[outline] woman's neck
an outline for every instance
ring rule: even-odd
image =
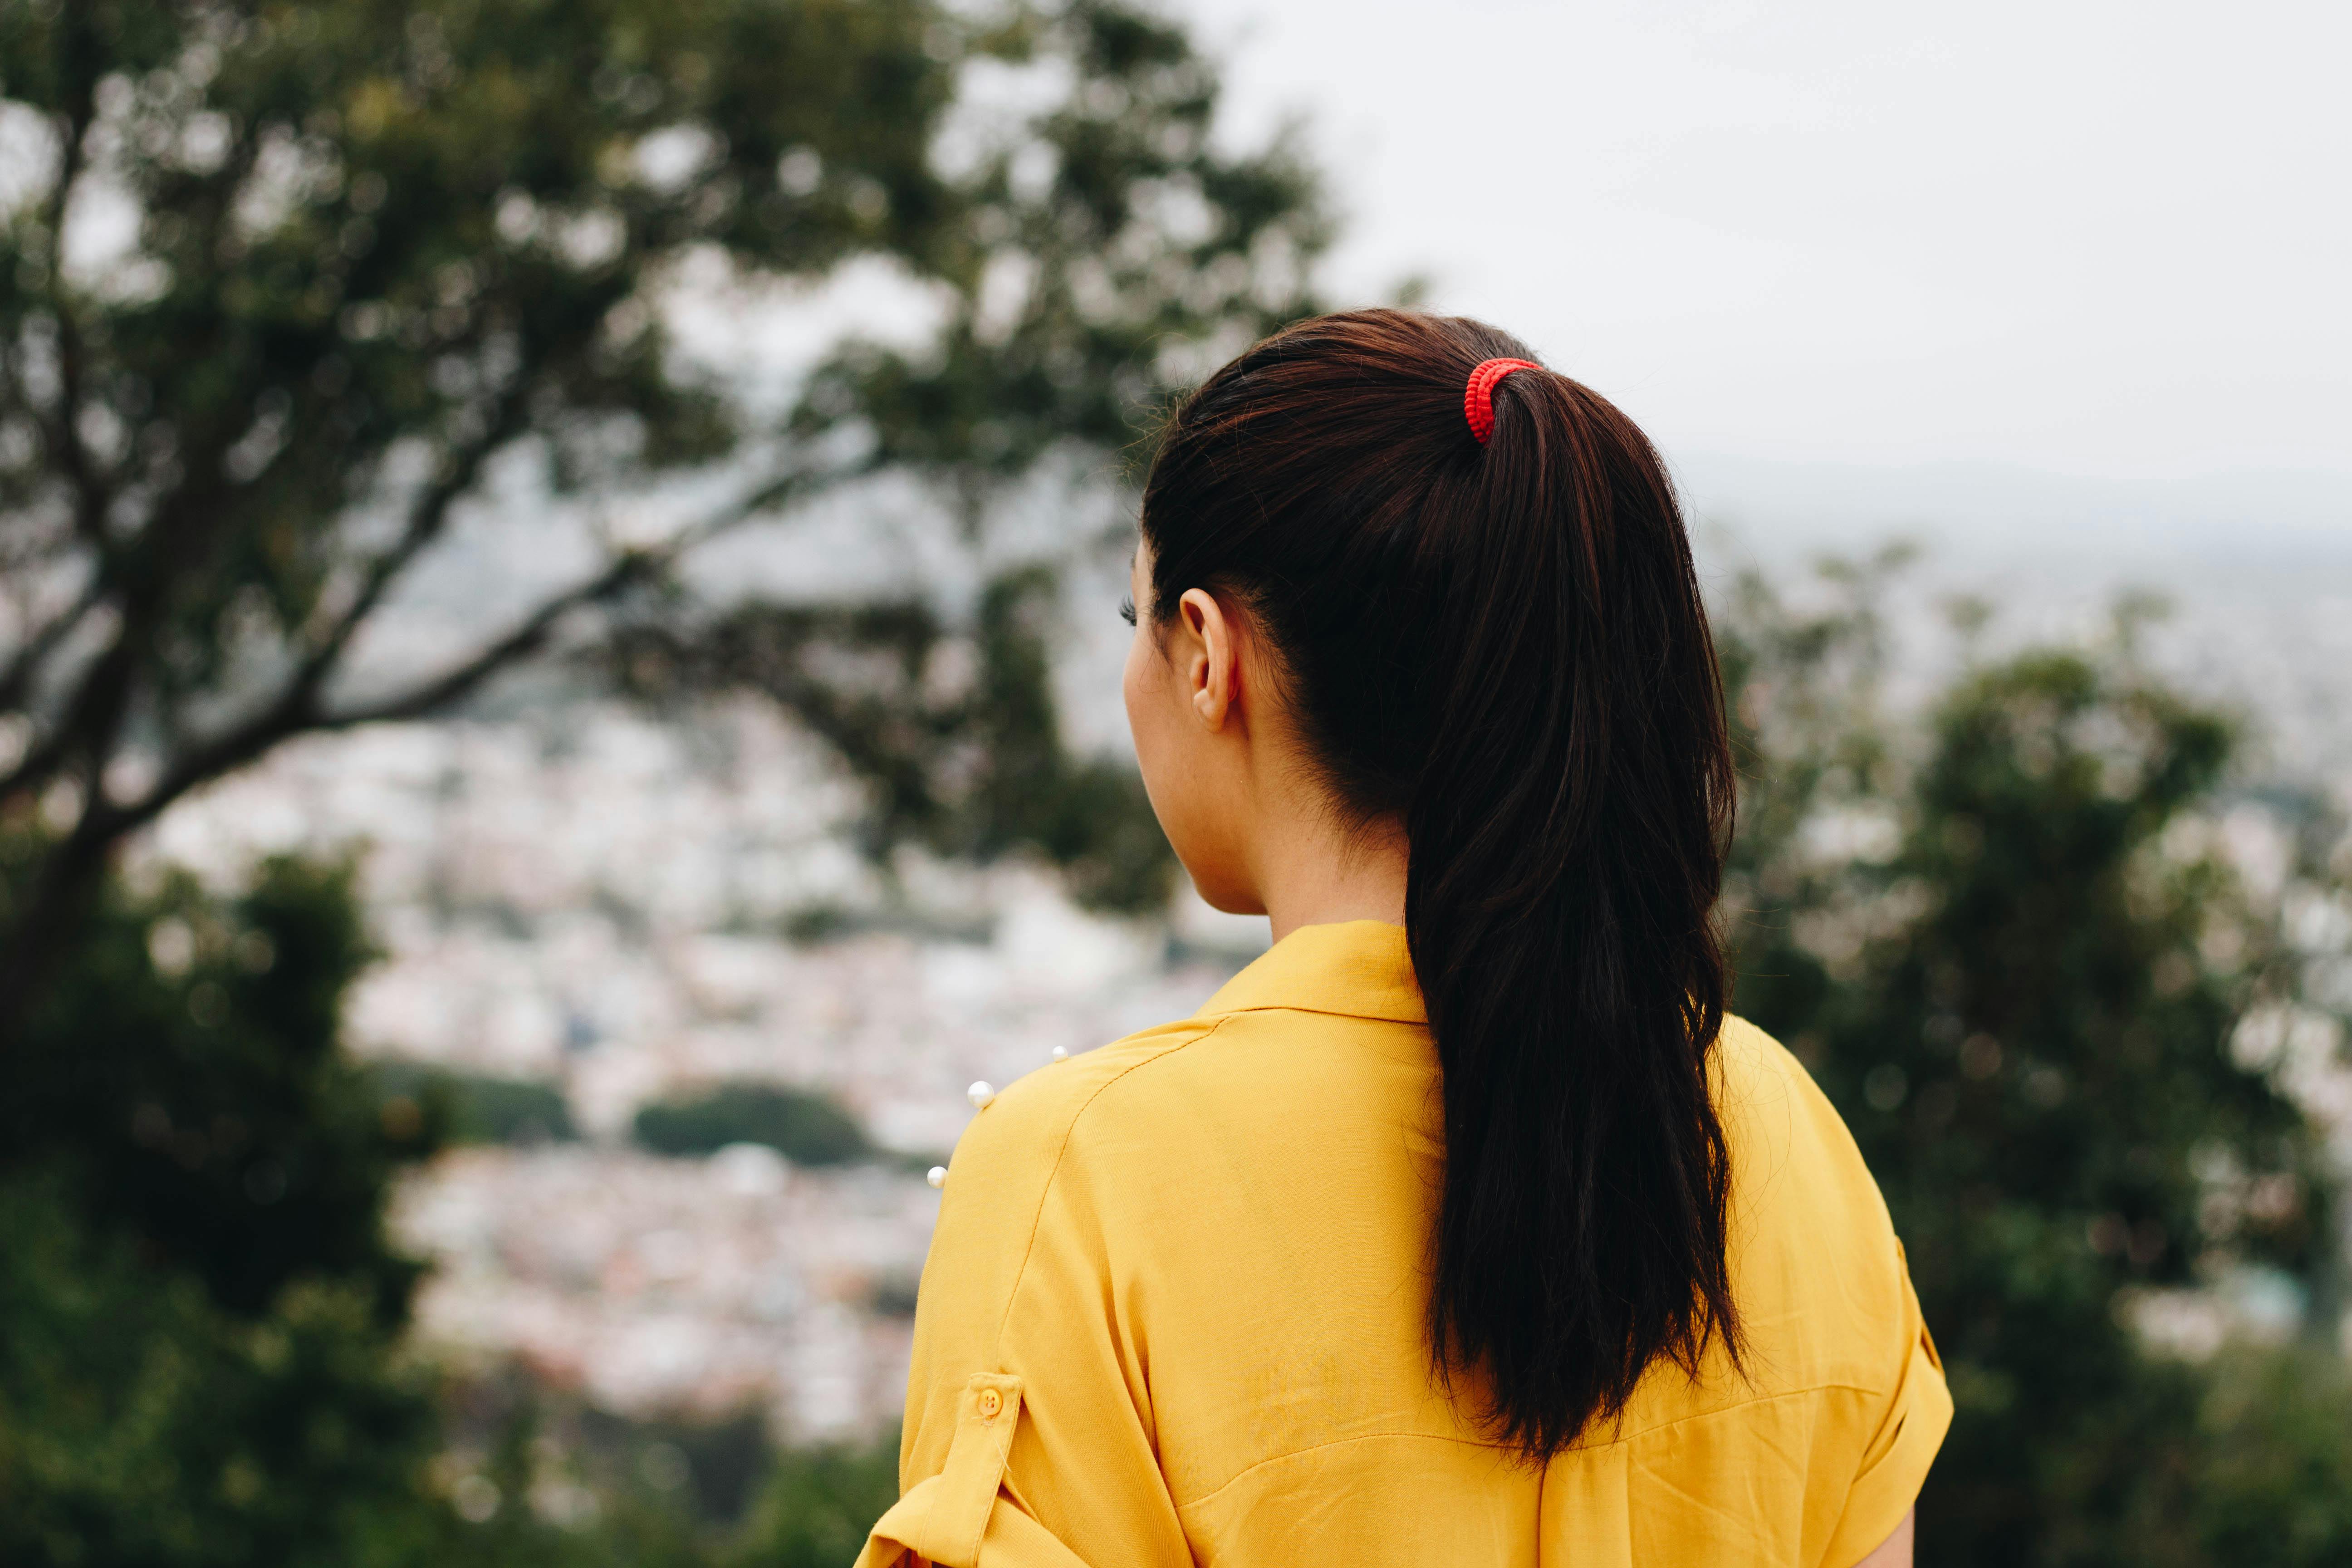
[[[1408,857],[1405,837],[1396,825],[1381,825],[1352,834],[1328,821],[1297,823],[1265,836],[1256,855],[1259,889],[1276,942],[1302,926],[1362,920],[1404,924]]]

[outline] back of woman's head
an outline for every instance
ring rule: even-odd
[[[1214,592],[1258,626],[1280,663],[1287,710],[1334,805],[1359,826],[1402,824],[1409,847],[1406,929],[1443,1072],[1446,1159],[1433,1246],[1431,1342],[1440,1373],[1475,1373],[1493,1429],[1533,1456],[1547,1456],[1622,1407],[1646,1367],[1663,1356],[1695,1373],[1711,1338],[1739,1352],[1727,1261],[1727,1153],[1707,1073],[1726,1001],[1726,970],[1711,922],[1731,813],[1733,780],[1712,647],[1684,527],[1660,459],[1638,428],[1597,394],[1549,371],[1522,370],[1492,387],[1492,435],[1482,444],[1465,416],[1465,387],[1482,361],[1534,356],[1506,334],[1470,320],[1372,310],[1310,320],[1255,346],[1214,375],[1173,415],[1144,493],[1155,618],[1192,587]]]

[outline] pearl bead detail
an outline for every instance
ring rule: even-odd
[[[973,1082],[967,1090],[968,1099],[976,1109],[985,1109],[995,1097],[996,1091],[988,1082],[983,1080]]]
[[[1055,1063],[1066,1061],[1069,1054],[1066,1047],[1055,1046],[1051,1052],[1051,1060]]]
[[[934,1189],[943,1188],[948,1173],[947,1169],[943,1166],[933,1166],[928,1172],[926,1177],[928,1184]]]

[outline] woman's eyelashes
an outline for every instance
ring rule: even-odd
[[[1122,599],[1119,608],[1120,616],[1130,626],[1137,625],[1137,612],[1133,597],[1129,595]]]

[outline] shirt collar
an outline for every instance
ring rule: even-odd
[[[1424,1004],[1412,967],[1404,928],[1387,922],[1361,920],[1297,928],[1234,977],[1209,1000],[1197,1016],[1203,1018],[1252,1010],[1289,1009],[1415,1023],[1426,1022]]]

